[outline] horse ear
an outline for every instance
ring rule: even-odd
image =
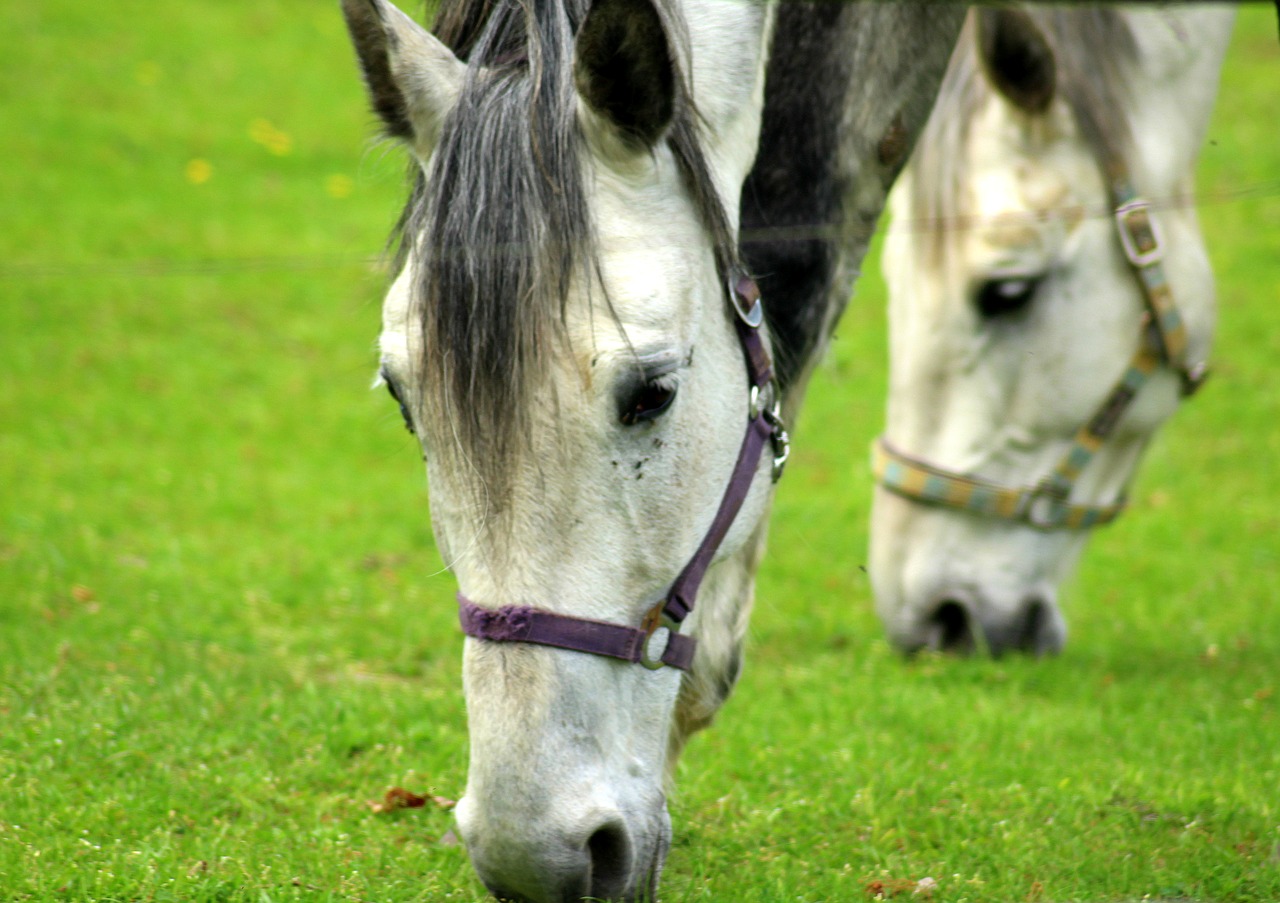
[[[675,69],[670,42],[660,16],[650,0],[594,0],[576,38],[574,75],[577,91],[588,107],[618,130],[626,142],[652,147],[662,136],[672,119],[675,105]]]
[[[1040,113],[1047,109],[1054,96],[1056,84],[1056,64],[1052,50],[1044,34],[1026,12],[1014,9],[989,7],[976,10],[976,24],[978,53],[990,82],[1011,102],[1027,113]]]
[[[460,92],[466,67],[445,45],[386,0],[342,0],[343,14],[359,59],[374,110],[382,120],[389,135],[409,142],[423,158],[429,156],[438,138],[441,124],[454,105]]]

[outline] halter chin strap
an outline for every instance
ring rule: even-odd
[[[1162,363],[1180,374],[1184,398],[1194,394],[1208,374],[1205,363],[1186,364],[1188,337],[1162,266],[1164,246],[1148,201],[1139,198],[1122,166],[1106,166],[1120,245],[1141,289],[1145,307],[1138,348],[1123,375],[1091,419],[1078,429],[1069,448],[1042,482],[1030,487],[1006,487],[976,476],[954,472],[902,453],[881,436],[873,446],[872,467],[874,476],[885,488],[911,500],[1024,523],[1041,530],[1084,529],[1112,522],[1126,506],[1125,496],[1109,506],[1071,503],[1068,499],[1081,473],[1113,430],[1145,382]]]
[[[778,481],[789,454],[789,438],[780,418],[780,400],[771,359],[760,332],[764,311],[757,284],[743,273],[735,273],[728,278],[728,291],[737,331],[747,366],[750,395],[746,432],[724,496],[703,540],[664,598],[648,611],[639,628],[562,614],[526,606],[506,606],[495,609],[485,609],[458,593],[460,623],[465,635],[494,642],[522,642],[555,647],[614,658],[656,669],[667,666],[691,670],[697,640],[678,632],[683,621],[693,609],[702,580],[748,494],[766,445],[773,451],[772,480]]]

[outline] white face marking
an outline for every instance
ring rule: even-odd
[[[994,95],[981,105],[969,130],[967,183],[962,189],[963,224],[945,236],[945,263],[926,266],[928,237],[908,228],[890,229],[883,260],[890,293],[891,372],[886,434],[897,448],[956,473],[971,473],[1010,487],[1033,486],[1049,472],[1122,375],[1138,346],[1144,303],[1133,274],[1122,255],[1098,166],[1060,97],[1045,117],[1027,117]],[[879,611],[893,638],[904,647],[946,643],[946,607],[962,607],[995,645],[1054,651],[1066,637],[1055,594],[1082,551],[1085,533],[1036,531],[1032,528],[907,501],[878,488],[872,520],[871,573]],[[1165,65],[1134,70],[1135,132],[1143,137],[1129,166],[1142,191],[1155,198],[1176,198],[1190,185],[1190,170],[1210,109],[1231,12],[1188,10],[1198,33],[1215,37],[1202,45],[1147,41],[1166,54]],[[1073,501],[1108,504],[1124,493],[1149,439],[1178,405],[1177,377],[1166,369],[1154,374],[1077,483]],[[1167,246],[1165,272],[1189,331],[1192,361],[1206,355],[1214,320],[1212,274],[1191,207],[1161,208],[1157,214]],[[1022,309],[984,317],[977,300],[986,285],[1015,296],[1028,285],[1035,287]],[[911,216],[910,192],[922,189],[910,167],[890,198],[897,222]],[[1170,116],[1166,126],[1144,114],[1148,104]],[[1166,62],[1169,51],[1181,54],[1174,76]],[[1178,16],[1177,10],[1133,16]],[[1141,22],[1134,25],[1141,41],[1148,32]]]

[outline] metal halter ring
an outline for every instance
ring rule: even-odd
[[[641,627],[645,634],[639,650],[639,663],[649,670],[658,670],[666,666],[662,658],[671,641],[671,637],[679,633],[680,625],[665,610],[663,602],[659,602],[646,615]],[[667,636],[656,656],[650,656],[649,647],[654,638],[655,633],[662,628],[668,631]]]
[[[1066,498],[1061,491],[1051,486],[1042,484],[1031,490],[1026,496],[1020,512],[1023,519],[1032,527],[1042,530],[1050,530],[1058,526],[1062,520],[1058,512],[1061,507],[1067,504]]]
[[[752,329],[760,327],[764,319],[764,310],[760,290],[754,281],[742,274],[730,275],[727,281],[728,292],[734,311],[742,322]]]

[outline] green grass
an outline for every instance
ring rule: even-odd
[[[292,0],[183,5],[49,1],[0,9],[0,484],[0,898],[20,900],[477,900],[483,896],[442,808],[375,814],[367,805],[395,785],[456,798],[465,782],[465,732],[452,587],[432,549],[419,456],[388,398],[368,391],[382,275],[366,261],[380,246],[403,192],[399,156],[366,142],[372,127],[335,6]],[[1130,515],[1096,538],[1069,593],[1073,636],[1064,655],[1049,661],[900,660],[883,642],[862,568],[869,494],[864,451],[881,424],[885,366],[882,287],[869,271],[810,395],[793,465],[780,491],[743,683],[716,726],[690,744],[672,803],[676,834],[664,886],[667,901],[855,901],[932,877],[937,901],[1280,900],[1280,540],[1280,395],[1273,387],[1280,350],[1280,146],[1275,137],[1275,12],[1264,6],[1245,11],[1202,166],[1203,220],[1218,271],[1222,314],[1216,377],[1154,445]]]

